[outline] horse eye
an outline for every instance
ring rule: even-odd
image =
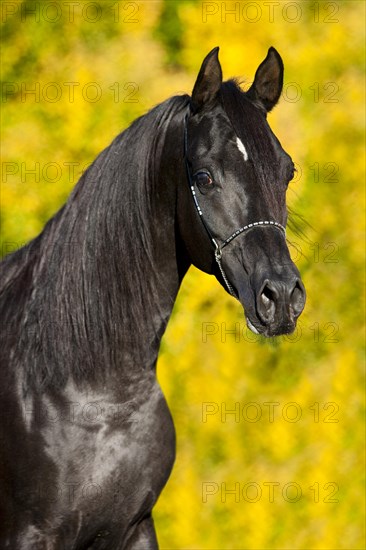
[[[194,176],[195,181],[198,187],[208,187],[212,186],[213,182],[213,180],[209,173],[201,171],[202,172],[197,172]]]

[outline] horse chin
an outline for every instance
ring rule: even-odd
[[[247,326],[254,334],[263,336],[269,338],[289,334],[293,333],[296,327],[296,322],[288,323],[281,325],[267,325],[269,326],[264,325],[259,322],[252,321],[247,315],[246,320]]]

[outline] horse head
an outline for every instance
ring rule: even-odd
[[[223,82],[217,47],[204,60],[192,92],[189,112],[185,118],[184,139],[184,154],[187,184],[182,186],[180,193],[181,206],[178,210],[180,232],[192,263],[201,270],[215,275],[225,289],[240,301],[244,309],[248,327],[256,333],[269,337],[293,332],[305,303],[305,290],[298,270],[290,258],[285,231],[287,220],[286,189],[294,174],[294,163],[272,131],[267,121],[267,114],[276,104],[281,94],[283,82],[283,65],[281,57],[274,48],[270,48],[266,58],[257,69],[254,82],[245,93],[234,80]]]

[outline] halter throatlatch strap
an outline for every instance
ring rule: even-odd
[[[194,204],[197,211],[208,236],[213,244],[215,260],[222,276],[228,291],[232,296],[237,297],[234,290],[227,277],[221,262],[222,256],[222,250],[236,238],[246,231],[260,227],[273,227],[279,229],[286,237],[286,230],[284,226],[277,222],[272,220],[256,221],[241,227],[224,240],[220,246],[217,241],[213,236],[203,216],[203,213],[199,205],[194,184],[191,175],[187,156],[188,146],[187,123],[188,113],[185,117],[184,128],[184,158],[188,181]]]

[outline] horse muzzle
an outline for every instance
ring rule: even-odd
[[[259,221],[244,226],[235,232],[219,246],[216,243],[215,258],[219,273],[219,279],[228,292],[239,299],[244,308],[248,326],[253,332],[269,337],[292,333],[296,327],[296,321],[304,309],[306,297],[305,289],[300,277],[299,271],[291,259],[285,238],[285,227],[276,222],[270,221]],[[246,234],[246,238],[239,241],[238,236]]]
[[[303,310],[305,305],[306,295],[305,289],[300,277],[295,275],[291,277],[278,277],[265,278],[260,284],[255,286],[258,290],[254,292],[255,297],[253,305],[247,313],[247,325],[253,332],[269,337],[292,333],[295,329],[297,320]]]

